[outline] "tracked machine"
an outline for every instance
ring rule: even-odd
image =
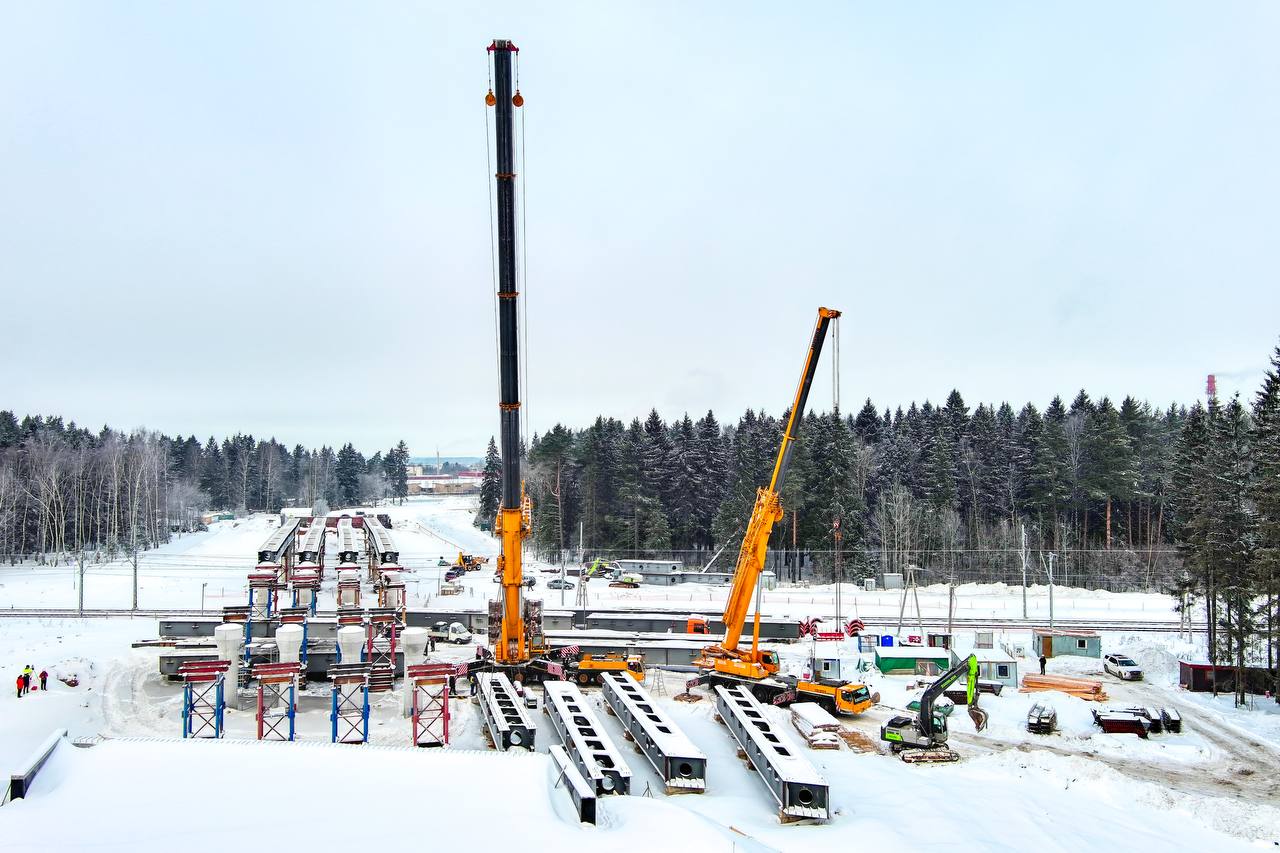
[[[761,702],[784,706],[793,702],[815,702],[833,712],[847,716],[861,713],[875,703],[866,686],[860,683],[830,682],[820,678],[804,679],[780,675],[777,652],[759,649],[759,614],[758,591],[770,536],[775,524],[785,516],[780,495],[785,484],[819,357],[831,322],[841,316],[839,311],[823,307],[818,309],[818,317],[769,484],[760,488],[742,541],[731,588],[723,617],[725,634],[719,643],[705,647],[694,662],[700,669],[699,675],[688,683],[690,687],[700,684],[730,688],[743,687]],[[741,648],[741,637],[754,592],[758,599],[750,649]],[[705,621],[690,619],[690,632],[706,633]]]
[[[935,706],[936,701],[953,684],[962,678],[966,678],[966,696],[969,715],[979,733],[986,727],[988,719],[986,712],[978,707],[978,660],[971,654],[949,670],[927,688],[919,701],[919,711],[913,716],[898,715],[892,718],[881,727],[881,739],[890,743],[892,751],[908,763],[935,763],[956,761],[960,756],[946,745],[948,737],[947,715]]]

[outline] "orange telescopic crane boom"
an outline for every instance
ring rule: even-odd
[[[731,589],[723,616],[725,633],[720,643],[704,648],[701,662],[719,672],[751,678],[762,678],[778,670],[776,653],[760,652],[754,644],[750,650],[739,650],[740,639],[752,598],[762,573],[769,539],[774,526],[785,514],[780,501],[780,494],[785,484],[813,378],[830,323],[841,315],[839,311],[823,307],[818,309],[818,317],[769,485],[759,489],[751,516],[741,545]]]

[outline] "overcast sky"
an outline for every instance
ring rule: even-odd
[[[351,440],[368,453],[404,438],[416,454],[479,454],[498,423],[483,107],[489,40],[508,36],[520,46],[521,86],[527,101],[528,415],[539,432],[557,420],[583,427],[599,412],[627,419],[656,407],[668,418],[712,410],[731,422],[748,406],[779,412],[789,402],[817,305],[841,308],[843,408],[943,399],[956,386],[968,401],[1046,402],[1056,393],[1190,401],[1202,395],[1205,373],[1251,395],[1280,336],[1280,160],[1280,6],[1267,3],[852,4],[704,3],[10,3],[0,7],[0,409],[61,414],[85,424],[221,435],[238,430],[313,445]],[[812,403],[830,405],[830,364],[823,363]]]

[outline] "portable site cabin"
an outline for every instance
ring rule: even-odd
[[[1190,692],[1210,692],[1216,689],[1219,692],[1234,692],[1236,684],[1236,668],[1230,664],[1220,664],[1216,666],[1208,662],[1201,661],[1197,662],[1179,659],[1179,685]],[[1274,688],[1275,682],[1275,672],[1259,665],[1246,665],[1243,670],[1243,678],[1247,692],[1261,694]]]
[[[950,652],[947,648],[918,646],[880,646],[875,649],[875,664],[882,674],[905,674],[938,675],[949,669],[951,665]]]
[[[1042,628],[1037,628],[1032,631],[1031,653],[1035,656],[1043,655],[1047,658],[1069,655],[1097,658],[1101,658],[1101,638],[1096,632],[1081,630],[1065,630]]]
[[[1018,688],[1017,661],[1001,648],[976,646],[971,640],[961,640],[952,651],[952,665],[956,664],[972,655],[976,657],[979,667],[979,679],[996,682],[1012,688]]]

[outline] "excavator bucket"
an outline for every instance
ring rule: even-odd
[[[986,728],[988,721],[988,715],[986,711],[974,705],[968,707],[968,713],[975,726],[975,731],[980,732]]]

